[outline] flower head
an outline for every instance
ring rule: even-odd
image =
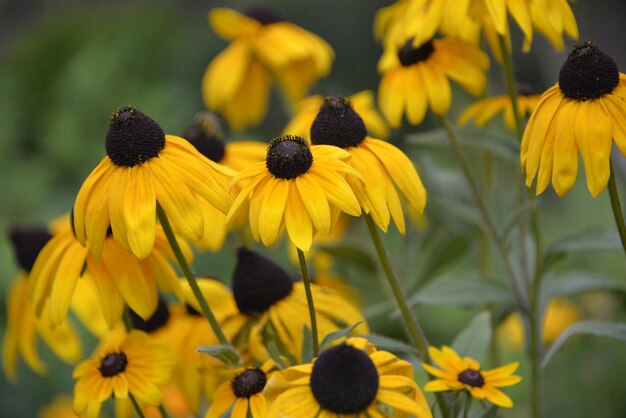
[[[72,220],[76,236],[82,245],[87,245],[96,261],[100,256],[109,227],[116,241],[140,259],[147,257],[155,244],[156,230],[156,202],[163,208],[176,232],[188,239],[199,240],[204,232],[203,219],[197,200],[204,199],[221,211],[225,213],[233,200],[224,186],[223,178],[233,176],[232,171],[203,157],[195,148],[182,138],[165,134],[156,122],[135,108],[126,106],[119,109],[113,113],[106,138],[106,155],[84,182],[75,201]]]
[[[526,127],[521,146],[521,165],[526,174],[526,183],[530,187],[537,176],[536,193],[541,194],[551,181],[557,194],[563,197],[571,188],[577,178],[579,153],[583,159],[588,189],[595,198],[606,188],[610,173],[610,157],[613,140],[622,153],[626,156],[626,75],[620,73],[614,61],[591,42],[574,47],[560,70],[558,82],[542,94],[541,98]]]
[[[498,406],[509,408],[513,406],[511,399],[497,388],[515,385],[521,381],[521,377],[513,374],[518,367],[517,362],[495,369],[485,371],[481,370],[480,364],[472,358],[466,357],[461,358],[451,347],[443,346],[441,350],[431,346],[429,350],[430,355],[440,369],[426,364],[422,364],[426,371],[437,378],[426,384],[424,390],[433,392],[466,390],[475,398],[480,400],[486,399]]]
[[[398,417],[403,416],[413,416],[419,418],[431,418],[432,414],[422,393],[413,380],[413,369],[410,363],[399,359],[390,353],[383,351],[377,351],[375,347],[362,338],[351,338],[345,342],[322,351],[319,356],[313,363],[295,366],[280,372],[276,372],[268,384],[267,395],[272,401],[267,417],[293,417],[310,418],[319,416],[334,417],[350,415],[355,417],[384,416]]]

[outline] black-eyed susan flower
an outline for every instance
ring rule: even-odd
[[[268,246],[274,244],[283,223],[286,227],[288,235],[295,246],[306,252],[310,248],[313,236],[318,232],[323,235],[329,235],[341,211],[353,216],[360,216],[361,207],[346,177],[361,179],[361,175],[345,161],[351,157],[349,153],[339,148],[325,145],[317,145],[309,146],[303,138],[289,135],[274,138],[268,148],[266,160],[246,167],[233,178],[231,187],[241,187],[227,216],[227,222],[231,222],[249,201],[249,222],[253,238]]]
[[[259,254],[241,247],[238,251],[238,260],[232,279],[233,295],[238,311],[234,314],[225,317],[221,324],[224,331],[245,355],[249,354],[253,359],[263,362],[270,357],[263,337],[269,328],[274,329],[286,353],[299,360],[301,356],[304,338],[302,329],[306,326],[310,328],[310,319],[304,285],[299,281],[294,281],[286,271],[269,259]],[[311,287],[316,309],[318,332],[320,338],[332,332],[360,322],[353,332],[360,334],[367,334],[369,328],[362,314],[347,301],[330,289],[319,286],[313,283]]]
[[[563,197],[571,188],[577,178],[579,155],[583,158],[588,189],[595,198],[606,188],[610,174],[610,157],[613,140],[624,156],[626,153],[626,75],[620,73],[614,60],[591,43],[585,43],[574,47],[560,70],[558,82],[542,94],[541,98],[526,127],[521,146],[521,165],[526,174],[526,182],[529,187],[537,176],[536,193],[541,194],[551,181],[557,194]]]
[[[274,373],[267,386],[266,395],[272,402],[267,416],[271,418],[276,417],[305,418],[322,417],[326,418],[349,416],[362,418],[369,417],[403,417],[430,418],[432,415],[425,398],[413,379],[413,368],[410,363],[399,359],[389,352],[376,350],[373,345],[362,338],[350,338],[345,342],[322,351],[318,358],[309,364],[299,365]]]
[[[52,236],[46,228],[13,228],[10,232],[10,236],[20,270],[17,276],[9,287],[7,295],[7,325],[3,343],[2,364],[7,379],[12,382],[16,381],[19,358],[21,357],[28,367],[39,374],[47,373],[47,367],[38,354],[38,338],[42,339],[54,354],[66,362],[72,364],[79,360],[82,354],[82,343],[74,327],[67,321],[61,321],[55,329],[50,326],[47,316],[37,318],[28,296],[28,276],[38,254]]]
[[[516,362],[491,370],[483,371],[477,361],[468,357],[461,358],[454,350],[444,345],[441,350],[431,346],[429,352],[432,359],[440,368],[434,367],[424,363],[422,365],[428,373],[437,378],[426,384],[423,390],[433,392],[466,390],[475,398],[480,400],[485,399],[498,406],[508,408],[513,406],[512,400],[498,388],[515,385],[521,381],[521,377],[513,374],[520,365]]]
[[[457,121],[459,125],[463,126],[472,121],[477,127],[485,127],[497,114],[501,113],[506,127],[511,131],[515,130],[516,125],[514,112],[510,97],[505,94],[500,96],[494,96],[481,99],[466,108],[459,116]],[[540,100],[541,96],[519,88],[517,94],[519,111],[523,118],[530,116]]]
[[[153,342],[147,334],[141,331],[134,330],[121,338],[117,336],[100,345],[93,357],[79,364],[74,370],[72,376],[76,381],[74,389],[74,412],[88,418],[97,418],[103,402],[112,397],[120,399],[127,399],[131,394],[139,404],[159,406],[164,398],[160,389],[169,382],[171,375],[171,370],[175,363],[175,358],[166,348]]]
[[[76,198],[73,210],[73,224],[76,235],[82,246],[87,244],[95,260],[99,259],[109,227],[116,241],[140,259],[148,257],[156,241],[156,205],[160,205],[169,219],[175,232],[188,239],[200,240],[204,231],[202,214],[197,201],[203,199],[224,213],[228,211],[233,199],[224,186],[224,177],[228,178],[234,174],[231,170],[204,157],[187,141],[182,138],[165,134],[157,123],[134,107],[122,107],[113,113],[106,138],[106,155],[84,182]]]
[[[378,99],[381,110],[392,127],[400,127],[404,113],[411,125],[418,125],[422,121],[428,108],[438,115],[443,115],[449,110],[452,102],[452,94],[449,79],[452,79],[472,95],[480,95],[486,86],[485,70],[489,67],[489,60],[486,54],[473,45],[457,39],[448,37],[429,40],[415,47],[413,38],[404,39],[402,44],[394,44],[386,49],[377,66],[382,76],[378,92]]]
[[[271,372],[275,365],[273,361],[269,360],[259,367],[250,367],[235,369],[230,372],[233,376],[231,380],[224,383],[217,388],[212,403],[204,418],[219,418],[232,407],[230,417],[235,418],[246,418],[250,416],[253,418],[265,418],[267,413],[267,402],[263,393],[268,380],[271,376]]]
[[[364,211],[370,214],[376,223],[383,231],[387,230],[391,218],[401,233],[405,232],[404,217],[398,189],[414,209],[421,213],[426,205],[427,193],[411,160],[400,150],[391,144],[368,136],[363,120],[353,107],[348,99],[344,97],[333,98],[329,96],[324,102],[311,128],[311,141],[314,145],[330,145],[342,148],[352,156],[347,162],[362,175],[363,181],[353,178],[346,178]]]
[[[374,100],[373,93],[368,90],[364,90],[348,97],[358,114],[362,117],[368,131],[372,136],[385,139],[389,136],[389,130],[386,123],[374,105]],[[310,141],[310,134],[311,126],[315,118],[324,102],[324,97],[320,95],[315,95],[302,100],[297,104],[295,113],[283,131],[283,134],[287,134],[300,136]]]
[[[96,258],[89,249],[82,246],[74,234],[69,219],[65,218],[64,227],[57,223],[57,233],[44,247],[37,258],[30,275],[29,290],[37,315],[45,315],[53,326],[60,324],[66,316],[74,295],[79,287],[78,281],[88,281],[96,290],[104,318],[109,327],[113,327],[121,317],[125,301],[136,312],[144,318],[151,317],[157,306],[158,286],[165,292],[172,292],[182,297],[177,273],[167,259],[173,259],[174,255],[160,227],[156,228],[155,244],[147,258],[139,259],[119,245],[110,233],[106,233],[101,246],[100,257]],[[182,249],[188,261],[194,255],[188,245],[181,241]]]
[[[266,114],[272,80],[276,80],[293,103],[302,98],[307,92],[311,85],[330,71],[334,55],[332,48],[318,36],[282,19],[269,8],[252,8],[246,15],[227,8],[213,8],[209,14],[209,22],[214,31],[222,38],[232,43],[212,60],[203,76],[202,91],[205,103],[208,108],[223,115],[233,129],[240,130],[260,122]]]
[[[237,172],[250,165],[264,160],[268,144],[258,141],[247,141],[225,142],[219,120],[213,115],[207,112],[203,112],[196,115],[195,120],[195,125],[185,130],[182,136],[190,142],[202,155],[215,162],[223,165]],[[198,201],[203,217],[204,232],[202,238],[196,243],[200,249],[208,249],[212,251],[218,251],[222,246],[228,232],[225,214],[205,200]],[[242,216],[230,225],[235,228],[243,227],[246,218]],[[225,188],[230,184],[230,178],[223,178]]]

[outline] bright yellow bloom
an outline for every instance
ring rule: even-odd
[[[318,232],[323,235],[330,234],[340,212],[344,212],[353,216],[359,216],[361,212],[359,203],[350,185],[344,177],[362,178],[360,174],[345,162],[351,156],[345,150],[329,146],[309,146],[303,138],[286,135],[273,140],[268,149],[266,161],[257,163],[245,168],[234,177],[230,187],[240,186],[241,188],[227,216],[227,222],[231,222],[240,211],[246,208],[245,203],[249,202],[249,222],[253,237],[267,246],[272,245],[277,238],[281,227],[284,222],[289,237],[293,244],[304,251],[309,250],[314,235]]]
[[[457,122],[460,126],[464,126],[472,119],[475,125],[482,128],[488,124],[498,113],[502,113],[505,126],[511,131],[515,130],[516,124],[513,107],[509,96],[504,95],[484,98],[479,100],[466,108],[459,116]],[[540,96],[535,94],[518,94],[518,106],[522,117],[530,116],[540,100]]]
[[[486,399],[497,406],[508,408],[513,406],[512,400],[497,388],[515,385],[521,381],[521,377],[513,374],[520,364],[515,362],[502,367],[486,371],[482,371],[479,363],[474,359],[467,357],[461,358],[451,347],[443,346],[441,350],[431,346],[429,349],[429,353],[434,362],[440,367],[439,369],[424,363],[422,365],[427,372],[438,378],[429,382],[425,386],[423,390],[433,392],[466,390],[475,398],[479,400]]]
[[[452,79],[474,96],[482,93],[486,84],[486,76],[484,72],[489,66],[489,60],[486,54],[475,46],[457,39],[445,38],[429,40],[415,48],[413,38],[403,39],[404,44],[395,44],[386,48],[379,62],[378,68],[382,76],[378,92],[379,103],[381,110],[392,127],[400,127],[404,113],[411,125],[417,125],[421,123],[429,106],[436,115],[443,115],[449,110],[452,102],[452,94],[449,79]]]
[[[537,176],[536,193],[541,194],[551,181],[557,194],[563,197],[571,188],[576,180],[580,153],[583,159],[588,189],[595,198],[606,188],[610,173],[610,157],[613,141],[622,153],[626,156],[626,75],[620,73],[614,61],[591,43],[575,46],[560,70],[558,82],[544,92],[526,127],[521,146],[521,165],[526,174],[526,183],[529,188]]]
[[[222,38],[232,43],[213,59],[205,72],[202,83],[202,92],[206,106],[211,110],[222,114],[233,130],[240,130],[250,125],[258,124],[266,114],[270,87],[273,78],[277,81],[288,97],[294,103],[306,94],[311,85],[330,71],[334,55],[332,48],[320,37],[293,24],[282,20],[270,10],[260,8],[252,10],[246,15],[227,8],[213,8],[209,14],[209,22],[214,31]]]
[[[103,402],[113,396],[119,399],[127,399],[130,393],[141,404],[159,406],[164,398],[160,389],[170,381],[171,371],[176,359],[166,348],[152,342],[147,334],[141,331],[134,330],[122,339],[118,338],[113,338],[100,346],[93,357],[81,363],[75,368],[72,376],[76,381],[74,392],[74,412],[88,418],[97,418]]]
[[[389,136],[389,131],[386,123],[375,107],[373,93],[368,90],[364,90],[349,97],[350,102],[353,104],[355,111],[362,117],[368,131],[375,137],[385,139]],[[288,134],[302,137],[310,141],[310,134],[311,126],[315,118],[324,102],[324,97],[320,95],[315,95],[307,98],[301,101],[297,104],[296,111],[292,118],[283,131],[283,134]]]
[[[222,212],[227,212],[233,199],[224,186],[225,180],[235,174],[231,170],[204,157],[187,141],[182,138],[165,134],[157,123],[133,107],[124,107],[113,113],[106,139],[106,155],[86,179],[77,196],[73,210],[73,223],[76,236],[82,245],[87,245],[95,259],[99,259],[108,229],[111,228],[114,239],[139,258],[143,259],[151,253],[156,237],[156,208],[158,202],[168,217],[175,231],[186,239],[200,240],[204,231],[203,218],[197,201],[205,200]]]
[[[275,373],[267,384],[266,396],[272,401],[267,417],[302,418],[321,417],[325,418],[351,416],[360,418],[373,417],[402,417],[431,418],[432,414],[424,396],[414,381],[412,365],[385,351],[377,351],[373,345],[362,338],[350,338],[345,342],[322,351],[319,357],[308,364],[294,366]]]

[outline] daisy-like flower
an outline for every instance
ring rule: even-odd
[[[9,287],[7,295],[7,324],[3,344],[2,366],[7,379],[12,382],[17,381],[17,371],[18,361],[20,356],[29,368],[39,374],[45,374],[48,369],[39,356],[37,348],[38,342],[38,337],[42,338],[54,354],[66,362],[72,364],[79,360],[82,354],[82,344],[77,332],[68,321],[61,321],[56,328],[51,328],[47,317],[37,318],[28,297],[28,276],[37,255],[52,236],[45,228],[13,228],[9,233],[20,269],[16,278]]]
[[[224,142],[222,130],[218,118],[207,112],[201,112],[195,116],[195,125],[185,130],[182,136],[190,142],[202,155],[215,162],[223,165],[237,172],[250,165],[264,160],[267,150],[267,143],[256,141],[250,141]],[[223,244],[229,229],[225,221],[226,215],[205,200],[198,201],[203,217],[204,232],[202,238],[196,243],[201,250],[208,249],[212,251],[219,251]],[[238,229],[245,224],[245,217],[241,216],[230,226]],[[231,178],[224,178],[224,187],[228,187]]]
[[[171,370],[175,362],[174,356],[164,347],[152,342],[147,334],[141,331],[134,330],[122,338],[113,338],[100,346],[93,357],[81,363],[74,369],[73,377],[76,381],[74,389],[74,412],[88,418],[98,418],[103,401],[113,396],[119,399],[126,399],[131,395],[141,404],[157,406],[161,404],[163,396],[160,389],[169,382],[171,375]]]
[[[385,49],[377,67],[382,76],[377,96],[381,110],[392,127],[400,127],[404,113],[410,124],[415,125],[421,123],[429,106],[436,115],[443,115],[451,108],[452,96],[449,79],[453,80],[471,94],[476,96],[482,93],[486,84],[485,70],[489,67],[489,60],[486,54],[471,44],[452,38],[431,39],[418,46],[414,45],[413,37],[400,44],[395,44]]]
[[[293,280],[291,276],[277,264],[259,254],[241,247],[238,251],[238,259],[232,279],[233,294],[238,312],[225,317],[221,325],[230,340],[235,342],[244,354],[249,353],[254,360],[263,361],[269,358],[269,353],[265,345],[264,336],[268,329],[274,328],[285,352],[297,360],[301,358],[303,339],[303,327],[310,327],[310,319],[304,286],[301,282]],[[319,337],[322,338],[329,333],[360,322],[353,332],[359,334],[366,334],[370,331],[364,318],[357,309],[333,291],[313,283],[311,287],[315,304]]]
[[[208,108],[223,115],[232,129],[240,130],[250,125],[258,124],[264,117],[267,112],[270,88],[273,78],[278,82],[290,100],[294,103],[306,94],[311,85],[330,71],[334,55],[332,48],[322,39],[316,35],[282,19],[269,8],[252,8],[246,15],[227,8],[213,8],[209,14],[209,22],[214,31],[222,38],[232,43],[212,60],[205,73],[202,83],[202,92],[205,103]]]
[[[167,260],[175,257],[161,228],[157,227],[155,242],[148,257],[139,259],[119,245],[110,233],[106,233],[100,251],[100,257],[96,258],[88,248],[83,247],[74,234],[69,219],[65,218],[64,225],[57,223],[57,233],[43,248],[36,260],[30,275],[29,290],[37,316],[45,315],[53,326],[60,324],[65,318],[72,302],[73,296],[81,286],[80,281],[88,281],[95,288],[104,318],[109,327],[113,327],[121,317],[125,301],[136,312],[144,318],[150,317],[157,307],[158,297],[157,285],[165,292],[172,292],[182,297],[177,273]],[[178,241],[188,262],[192,259],[193,253],[185,241]]]
[[[311,142],[316,145],[330,145],[344,149],[352,156],[347,162],[362,175],[363,182],[353,178],[346,178],[365,212],[370,214],[378,226],[386,233],[391,217],[401,233],[405,233],[405,222],[398,189],[414,209],[422,213],[426,204],[427,194],[419,176],[410,159],[399,149],[387,142],[369,137],[362,119],[345,96],[337,98],[326,98],[311,128]]]
[[[606,188],[610,174],[610,157],[613,140],[622,154],[626,156],[626,75],[620,73],[614,60],[591,43],[585,43],[574,47],[560,70],[558,82],[542,94],[541,98],[526,127],[521,146],[521,165],[526,174],[526,182],[529,187],[537,176],[536,191],[537,195],[543,192],[551,181],[557,194],[563,197],[571,188],[576,180],[580,153],[583,159],[588,189],[595,198]]]
[[[291,242],[303,251],[309,250],[314,235],[318,232],[323,235],[329,235],[341,211],[353,216],[359,216],[361,212],[360,204],[345,177],[363,178],[360,174],[345,161],[351,157],[349,153],[339,148],[325,145],[317,145],[309,146],[303,138],[287,135],[274,139],[268,147],[266,160],[246,167],[232,179],[231,187],[241,187],[227,216],[227,222],[231,222],[249,201],[249,222],[253,238],[268,246],[274,243],[284,222]]]
[[[515,362],[493,370],[482,371],[479,363],[473,359],[468,357],[461,358],[454,350],[444,345],[441,350],[431,346],[428,351],[432,359],[440,368],[434,367],[424,363],[422,365],[426,371],[437,379],[430,381],[425,386],[423,390],[433,392],[466,390],[475,398],[479,400],[486,399],[497,406],[508,408],[513,406],[512,400],[498,388],[515,385],[521,381],[521,377],[513,374],[520,364]]]
[[[516,125],[514,111],[509,96],[503,95],[484,98],[479,100],[466,108],[459,116],[457,122],[459,125],[464,126],[472,120],[477,127],[485,127],[497,114],[502,113],[505,126],[511,131],[515,130]],[[518,90],[517,94],[519,111],[523,117],[530,116],[540,100],[540,95],[535,94],[524,86],[518,86]]]
[[[233,199],[224,186],[224,177],[228,178],[234,174],[231,170],[204,157],[187,141],[182,138],[165,134],[156,122],[133,107],[122,107],[113,113],[106,138],[106,155],[84,182],[77,196],[73,211],[73,223],[76,236],[82,245],[87,245],[96,261],[100,257],[108,229],[111,228],[114,239],[140,259],[146,258],[151,252],[156,240],[156,209],[157,203],[162,207],[176,232],[185,238],[192,240],[201,240],[204,230],[202,213],[197,201],[203,199],[224,213],[228,211]]]
[[[235,369],[231,373],[235,375],[231,380],[224,383],[216,390],[213,401],[204,418],[220,418],[228,409],[232,407],[230,418],[246,418],[250,416],[253,418],[265,418],[267,413],[267,401],[263,393],[268,380],[271,376],[270,372],[274,367],[274,361],[268,360],[260,367],[251,367]]]
[[[274,374],[266,390],[266,396],[272,401],[267,417],[311,418],[316,417],[324,418],[349,416],[361,418],[372,417],[402,417],[431,418],[432,414],[424,396],[413,380],[413,368],[411,364],[385,351],[377,351],[373,344],[362,338],[350,338],[345,342],[322,351],[318,358],[309,364],[294,366]]]
[[[389,134],[389,130],[385,121],[376,108],[374,104],[373,92],[365,90],[348,97],[350,101],[353,105],[358,114],[362,117],[368,131],[375,137],[386,139]],[[315,118],[324,102],[324,97],[320,95],[315,95],[300,101],[296,107],[296,111],[292,118],[283,131],[283,134],[287,134],[300,136],[310,141],[310,132],[312,124]]]

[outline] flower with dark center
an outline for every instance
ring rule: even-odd
[[[159,297],[157,306],[155,311],[146,321],[129,307],[129,314],[133,328],[141,330],[148,333],[151,333],[164,327],[168,322],[170,315],[168,305],[163,297]]]
[[[236,376],[231,383],[233,392],[237,398],[248,398],[260,392],[264,389],[267,382],[267,378],[265,372],[259,368],[248,369]]]
[[[128,361],[126,356],[124,352],[114,352],[112,353],[107,353],[101,360],[99,370],[102,377],[111,377],[119,374],[125,371]]]
[[[350,338],[346,342],[324,350],[312,364],[299,365],[279,373],[276,380],[284,384],[268,388],[274,400],[270,408],[269,416],[295,416],[303,418],[313,418],[319,416],[348,416],[358,418],[364,418],[374,416],[389,416],[384,411],[392,408],[395,414],[420,418],[432,418],[426,399],[413,380],[413,370],[411,365],[387,352],[377,351],[373,344],[362,338]]]
[[[42,249],[53,236],[45,227],[32,227],[28,228],[15,226],[10,228],[9,235],[18,263],[23,271],[30,272],[38,255]]]
[[[313,163],[313,157],[308,145],[303,138],[289,135],[285,135],[274,139],[270,144],[267,152],[266,165],[267,169],[277,178],[288,179],[292,179],[306,173]]]
[[[313,145],[331,145],[343,148],[353,147],[358,145],[365,139],[367,132],[363,119],[354,110],[351,103],[348,98],[342,96],[338,97],[330,97],[326,96],[324,101],[316,117],[311,126],[310,138]]]
[[[415,39],[411,38],[405,42],[405,43],[398,51],[398,58],[400,62],[403,66],[410,66],[417,63],[425,60],[429,58],[435,50],[433,40],[430,40],[417,47],[414,46],[414,40]]]
[[[526,183],[529,188],[537,177],[536,194],[542,193],[551,182],[558,196],[563,196],[574,186],[577,177],[580,155],[583,161],[588,190],[595,197],[604,191],[609,181],[611,152],[614,142],[622,154],[626,156],[626,126],[623,122],[626,116],[626,75],[620,73],[613,59],[592,43],[588,42],[574,47],[560,70],[559,81],[543,93],[526,126],[522,141],[520,156],[522,169],[526,172]]]
[[[208,112],[201,112],[194,117],[195,125],[187,129],[183,132],[182,137],[188,140],[201,154],[215,162],[219,162],[225,157],[225,145],[223,141],[223,133],[218,118],[214,115]]]
[[[425,384],[424,390],[433,392],[466,390],[473,397],[480,400],[485,399],[498,406],[508,408],[513,406],[512,400],[498,388],[515,385],[521,381],[521,377],[513,374],[520,365],[516,362],[492,370],[482,371],[479,363],[474,359],[467,357],[461,357],[451,348],[443,346],[441,350],[431,346],[428,350],[434,365],[423,363],[422,365],[427,372],[436,378]]]

